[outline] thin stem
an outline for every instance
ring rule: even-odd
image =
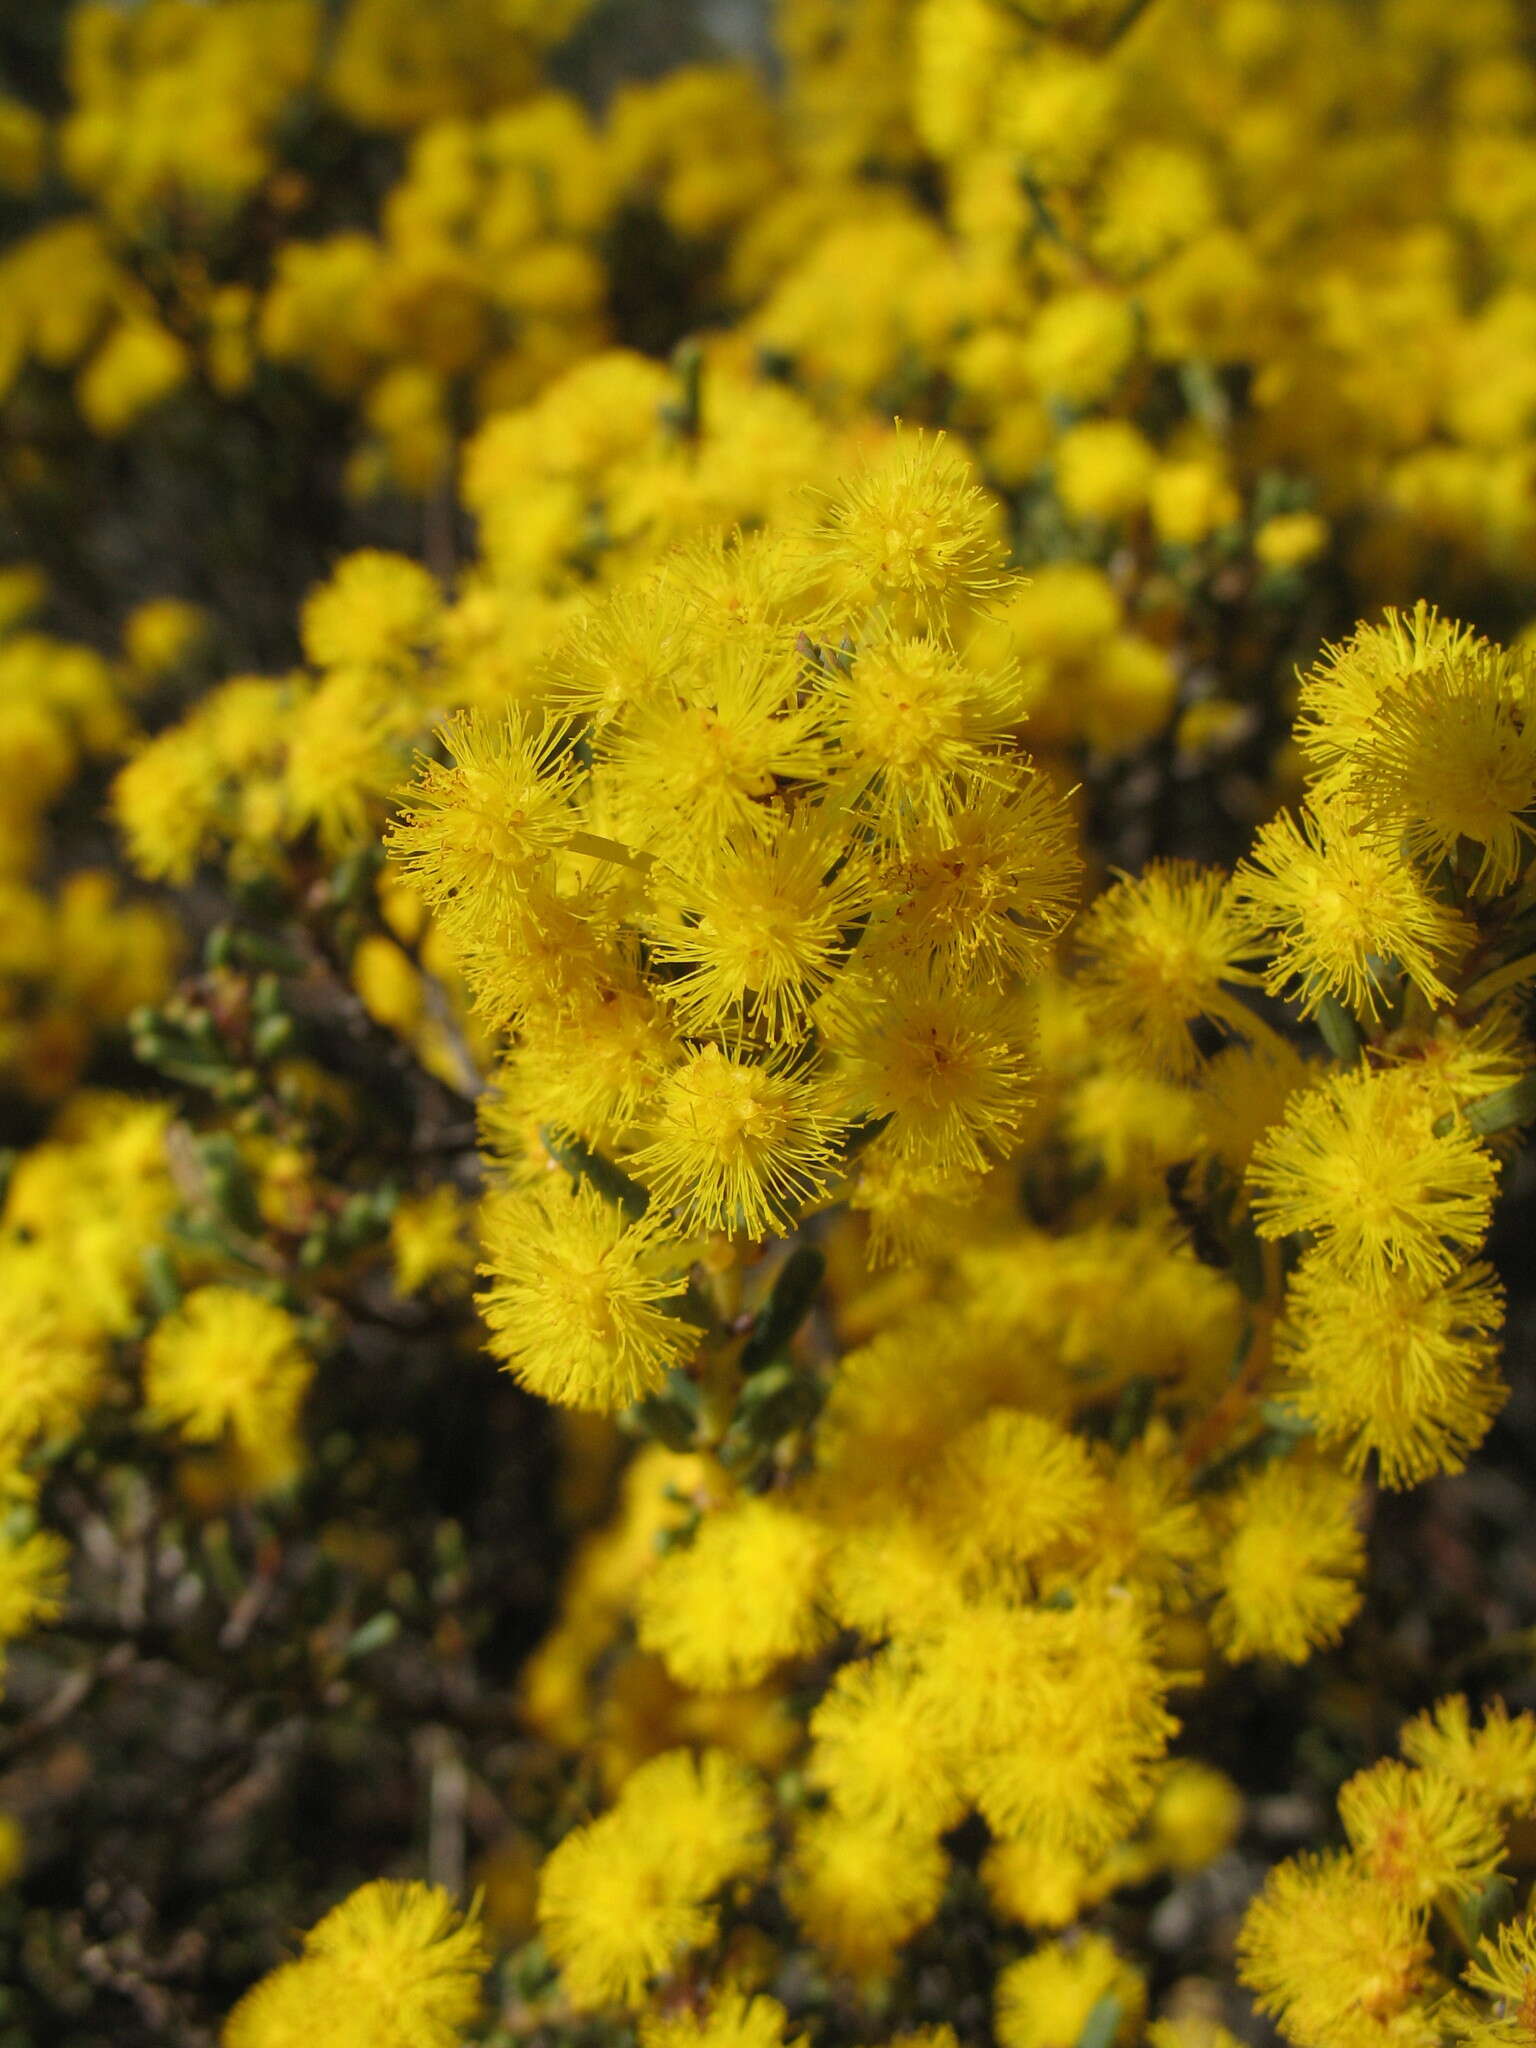
[[[655,865],[655,855],[632,849],[615,839],[581,830],[570,832],[565,842],[565,851],[603,861],[628,866],[644,873]]]

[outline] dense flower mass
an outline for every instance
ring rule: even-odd
[[[77,0],[0,37],[0,1669],[0,2037],[182,2048],[603,2048],[1228,2048],[1272,2023],[1294,2048],[1536,2045],[1527,1272],[1536,1091],[1536,50],[1512,0],[792,0],[676,10],[578,0]]]

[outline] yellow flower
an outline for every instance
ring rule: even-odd
[[[1212,1622],[1216,1640],[1231,1661],[1269,1655],[1299,1665],[1313,1648],[1336,1642],[1360,1606],[1364,1545],[1356,1517],[1357,1488],[1345,1476],[1293,1456],[1274,1461],[1242,1482],[1223,1505],[1228,1531],[1214,1566],[1220,1593]]]
[[[828,498],[812,540],[817,555],[846,573],[850,597],[856,602],[889,606],[899,631],[941,625],[952,608],[987,598],[1000,582],[1005,554],[995,507],[974,480],[968,462],[955,443],[943,435],[899,432],[884,451]]]
[[[1105,521],[1120,520],[1139,510],[1146,502],[1156,460],[1154,451],[1138,429],[1126,421],[1108,418],[1081,422],[1068,430],[1057,443],[1054,455],[1056,490],[1065,508],[1077,518]]]
[[[1258,1232],[1273,1239],[1305,1231],[1317,1240],[1319,1258],[1341,1275],[1366,1284],[1400,1272],[1423,1283],[1450,1276],[1462,1256],[1475,1250],[1488,1226],[1498,1174],[1496,1161],[1462,1124],[1442,1130],[1411,1069],[1349,1071],[1291,1096],[1283,1122],[1256,1144],[1247,1175]]]
[[[803,781],[819,774],[823,766],[819,706],[800,700],[797,663],[790,648],[765,651],[744,638],[721,645],[714,659],[697,676],[679,666],[666,692],[638,698],[600,734],[600,754],[614,765],[620,803],[636,843],[669,859],[686,859],[700,844],[713,845],[732,832],[744,838],[765,829],[771,813],[765,804],[784,782]]]
[[[1504,1855],[1504,1835],[1493,1816],[1448,1778],[1387,1759],[1349,1779],[1338,1795],[1339,1812],[1348,1840],[1361,1865],[1388,1894],[1416,1906],[1430,1906],[1441,1893],[1465,1900],[1476,1896],[1495,1873]]]
[[[1408,678],[1461,658],[1480,643],[1473,628],[1444,619],[1433,607],[1421,601],[1410,613],[1387,608],[1379,625],[1363,625],[1342,644],[1326,647],[1320,661],[1301,679],[1296,730],[1296,742],[1313,767],[1319,796],[1326,797],[1350,785],[1355,752],[1381,706]]]
[[[875,640],[844,660],[835,658],[819,679],[819,696],[827,703],[827,726],[839,748],[852,791],[883,837],[899,847],[907,844],[913,829],[947,820],[956,812],[961,789],[998,773],[993,760],[1012,727],[1022,719],[1026,705],[1016,673],[976,670],[933,639]]]
[[[838,1810],[853,1819],[893,1829],[903,1824],[928,1837],[942,1833],[961,1819],[963,1804],[942,1722],[935,1717],[932,1701],[917,1683],[910,1660],[890,1649],[842,1666],[810,1717],[812,1748],[806,1771],[808,1782],[827,1791]]]
[[[1286,1399],[1314,1425],[1323,1446],[1341,1445],[1347,1470],[1359,1473],[1374,1452],[1382,1484],[1390,1488],[1415,1484],[1436,1473],[1460,1470],[1504,1403],[1507,1391],[1497,1372],[1498,1338],[1503,1320],[1502,1290],[1487,1266],[1473,1265],[1444,1280],[1425,1281],[1403,1271],[1379,1275],[1366,1286],[1342,1276],[1325,1261],[1308,1259],[1292,1274],[1275,1340],[1275,1359],[1286,1375]]]
[[[1395,689],[1383,693],[1350,761],[1350,791],[1363,810],[1402,837],[1411,852],[1431,868],[1454,854],[1463,838],[1481,851],[1473,886],[1491,895],[1510,887],[1536,831],[1528,814],[1536,804],[1536,726],[1532,720],[1530,660],[1476,643],[1406,675]]]
[[[560,1970],[566,1996],[579,2011],[639,2002],[648,1981],[672,1967],[685,1952],[713,1940],[719,1920],[713,1897],[733,1879],[760,1874],[767,1860],[767,1801],[753,1776],[720,1750],[705,1750],[698,1758],[678,1749],[649,1761],[630,1776],[614,1809],[566,1837],[548,1857],[539,1876],[538,1920],[545,1947]]]
[[[931,1920],[940,1903],[949,1864],[943,1850],[933,1839],[910,1828],[850,1819],[831,1809],[801,1818],[780,1886],[786,1905],[811,1942],[838,1969],[862,1979],[890,1968],[897,1948]]]
[[[37,1531],[24,1537],[0,1537],[0,1672],[4,1672],[4,1645],[60,1617],[67,1585],[69,1549],[62,1537],[48,1531]]]
[[[300,2048],[321,2027],[324,2038],[342,2048],[456,2048],[480,2007],[480,1975],[489,1960],[477,1919],[462,1919],[443,1890],[418,1883],[378,1881],[361,1886],[305,1935],[302,1954],[259,1983],[232,2011],[221,2035],[221,2048]]]
[[[1193,1073],[1200,1057],[1188,1027],[1202,1018],[1228,1031],[1252,1027],[1251,1015],[1229,991],[1234,986],[1255,986],[1259,977],[1242,964],[1260,951],[1257,931],[1224,874],[1183,861],[1153,861],[1139,878],[1123,877],[1093,903],[1077,928],[1076,944],[1089,963],[1083,982],[1108,1025],[1125,1036],[1126,1047],[1173,1076]]]
[[[1465,1972],[1465,1981],[1497,2003],[1500,2010],[1495,2018],[1470,2017],[1453,2008],[1450,2017],[1455,2032],[1479,2048],[1523,2048],[1532,2037],[1536,2010],[1536,1923],[1528,1916],[1499,1927],[1491,1943],[1483,1941]]]
[[[1536,1717],[1527,1711],[1512,1715],[1502,1699],[1494,1698],[1486,1704],[1482,1726],[1474,1728],[1466,1696],[1456,1695],[1443,1699],[1403,1727],[1400,1743],[1404,1756],[1425,1771],[1446,1778],[1489,1809],[1502,1814],[1523,1814],[1536,1798]]]
[[[895,955],[929,956],[943,976],[962,986],[977,979],[1002,984],[1039,969],[1074,909],[1081,866],[1065,804],[1043,774],[1032,773],[1021,783],[983,779],[955,788],[952,814],[912,827],[899,851],[893,848],[877,872],[876,897],[879,915],[860,943],[862,959],[890,950]]]
[[[730,838],[716,848],[705,844],[692,861],[652,871],[654,955],[682,971],[664,984],[665,995],[688,1030],[708,1032],[735,1024],[760,1028],[774,1044],[790,1043],[804,1035],[806,1014],[848,951],[847,931],[870,905],[870,879],[861,864],[846,856],[843,832],[810,807],[758,837]]]
[[[793,1070],[754,1062],[709,1044],[668,1074],[647,1122],[648,1140],[627,1162],[662,1206],[678,1209],[681,1229],[716,1229],[758,1236],[793,1216],[799,1206],[826,1189],[836,1166],[836,1147],[847,1126],[830,1110],[822,1084]]]
[[[1261,2006],[1300,2048],[1361,2048],[1368,2043],[1429,2045],[1437,2038],[1426,2009],[1437,1988],[1421,1914],[1379,1884],[1348,1855],[1304,1856],[1274,1868],[1245,1916],[1238,1942],[1239,1973]]]
[[[478,1298],[490,1334],[488,1345],[534,1393],[565,1405],[606,1411],[622,1407],[661,1386],[668,1369],[691,1355],[699,1332],[664,1305],[681,1303],[680,1258],[653,1218],[631,1221],[591,1186],[561,1177],[496,1196],[487,1204],[482,1222],[484,1258],[479,1271],[491,1282]]]
[[[425,762],[388,834],[389,850],[430,904],[459,929],[494,929],[496,920],[532,883],[549,854],[566,843],[577,821],[571,803],[576,770],[567,753],[568,731],[558,723],[537,724],[514,710],[498,723],[466,713],[447,724],[441,736],[448,763]]]
[[[1045,398],[1087,406],[1110,395],[1132,357],[1136,334],[1135,317],[1129,304],[1117,293],[1091,286],[1059,290],[1040,308],[1025,339],[1025,364],[1036,387]]]
[[[305,654],[318,668],[383,668],[411,677],[414,666],[435,643],[440,624],[443,597],[434,579],[420,563],[380,550],[364,550],[346,557],[328,579],[307,597],[300,621]]]
[[[742,1500],[706,1516],[690,1544],[670,1550],[642,1583],[636,1608],[640,1645],[660,1655],[677,1682],[704,1691],[756,1684],[784,1660],[811,1653],[826,1639],[827,1625],[818,1601],[828,1542],[824,1530],[808,1516],[766,1497]],[[747,1585],[753,1589],[750,1601],[740,1596]]]
[[[1266,568],[1280,570],[1297,568],[1316,558],[1328,543],[1329,533],[1327,522],[1315,512],[1299,511],[1272,515],[1260,525],[1254,536],[1254,554]]]
[[[639,2026],[640,2048],[803,2048],[803,2037],[794,2037],[786,2043],[790,2021],[784,2007],[772,1998],[725,1991],[702,2013],[643,2014]]]
[[[151,1420],[175,1427],[191,1442],[214,1445],[227,1435],[246,1463],[250,1480],[257,1488],[290,1478],[299,1456],[296,1438],[298,1414],[314,1370],[291,1314],[276,1305],[233,1285],[208,1285],[195,1290],[151,1332],[144,1351],[144,1391]]]
[[[1145,2009],[1146,1993],[1144,1981],[1102,1935],[1086,1934],[1073,1942],[1055,1941],[1042,1944],[1034,1953],[1008,1965],[998,1976],[994,1992],[996,2031],[1001,2048],[1075,2048],[1091,2018],[1102,2010],[1114,2013],[1113,2027],[1097,2038],[1124,2044],[1134,2039]]]
[[[894,987],[857,981],[834,992],[837,1004],[826,1016],[826,1037],[839,1059],[832,1085],[838,1102],[848,1116],[890,1120],[879,1141],[891,1158],[925,1169],[981,1171],[1006,1147],[1030,1102],[1030,1070],[1022,1021],[1007,997],[981,987],[954,992],[920,969],[910,969]]]

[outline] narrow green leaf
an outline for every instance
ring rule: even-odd
[[[791,1252],[780,1268],[768,1298],[757,1317],[741,1357],[742,1372],[754,1375],[770,1364],[785,1349],[811,1307],[825,1274],[826,1260],[820,1248],[804,1243]]]
[[[1123,2011],[1120,1999],[1114,1993],[1105,1993],[1093,2007],[1078,2039],[1078,2048],[1111,2048],[1122,2021]]]
[[[1464,1113],[1466,1123],[1477,1135],[1486,1137],[1514,1128],[1536,1118],[1536,1069],[1504,1088],[1494,1092],[1468,1107]]]
[[[1349,1064],[1356,1064],[1361,1056],[1363,1042],[1357,1023],[1335,996],[1326,993],[1318,1005],[1315,1021],[1329,1051],[1338,1059]]]

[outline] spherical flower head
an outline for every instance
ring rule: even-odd
[[[67,1585],[68,1547],[62,1537],[49,1531],[37,1531],[25,1537],[0,1540],[0,1664],[3,1664],[3,1646],[41,1625],[58,1619]]]
[[[1272,1238],[1307,1232],[1316,1239],[1319,1258],[1341,1275],[1367,1284],[1400,1271],[1425,1283],[1446,1278],[1480,1242],[1489,1224],[1498,1175],[1495,1158],[1463,1125],[1437,1129],[1432,1108],[1410,1069],[1355,1070],[1292,1096],[1283,1122],[1256,1144],[1247,1176],[1259,1235]]]
[[[671,1367],[687,1360],[699,1332],[664,1305],[680,1303],[682,1258],[650,1217],[635,1221],[588,1184],[560,1176],[494,1197],[483,1212],[481,1273],[491,1282],[479,1297],[480,1311],[491,1333],[488,1346],[532,1392],[565,1406],[602,1411],[615,1411],[659,1388]]]
[[[1264,568],[1274,571],[1297,570],[1321,554],[1329,540],[1329,528],[1325,519],[1315,512],[1299,510],[1271,515],[1259,526],[1254,536],[1254,555]]]
[[[1055,484],[1063,506],[1075,518],[1105,522],[1121,520],[1141,509],[1146,501],[1156,461],[1154,450],[1142,434],[1127,420],[1098,419],[1080,422],[1062,435],[1055,448]]]
[[[1146,2006],[1146,1983],[1103,1936],[1089,1933],[1072,1943],[1053,1941],[1042,1944],[1035,1952],[1008,1965],[998,1976],[994,1992],[996,2036],[1002,2048],[1059,2048],[1079,2041],[1096,2009],[1112,2003],[1119,2017],[1112,2032],[1100,2038],[1120,2044],[1134,2040]]]
[[[810,1517],[768,1497],[741,1500],[706,1517],[689,1545],[668,1551],[642,1583],[636,1606],[640,1646],[661,1656],[677,1683],[698,1690],[715,1691],[756,1684],[781,1662],[813,1652],[825,1639],[828,1627],[818,1599],[829,1541],[824,1528]],[[741,1597],[745,1585],[754,1589],[749,1602]]]
[[[1454,853],[1463,838],[1481,851],[1473,886],[1492,895],[1510,886],[1536,830],[1529,815],[1536,802],[1536,724],[1529,683],[1530,655],[1510,654],[1479,642],[1449,650],[1438,662],[1410,671],[1393,690],[1383,692],[1351,756],[1349,790],[1369,816],[1401,833],[1410,851],[1432,867]]]
[[[479,2010],[479,1976],[488,1959],[478,1923],[459,1914],[446,1891],[434,1886],[380,1880],[362,1886],[323,1918],[305,1938],[304,1955],[322,1959],[393,2016],[405,2036],[415,2032],[426,2042],[451,2041]]]
[[[1031,1070],[1023,1022],[1014,1003],[997,992],[973,988],[959,992],[946,988],[935,974],[913,961],[894,984],[851,981],[833,991],[837,1001],[826,1017],[826,1038],[839,1060],[833,1084],[840,1104],[850,1116],[890,1120],[880,1140],[889,1157],[923,1168],[984,1171],[1006,1148],[1031,1102],[1028,1086]]]
[[[878,1138],[858,1152],[846,1197],[850,1208],[868,1217],[869,1233],[864,1250],[870,1268],[940,1255],[953,1243],[968,1214],[974,1210],[985,1184],[985,1174],[963,1167],[922,1165],[891,1151]]]
[[[220,767],[201,731],[191,725],[171,729],[147,744],[120,770],[112,786],[112,808],[133,868],[147,880],[184,884],[189,881],[204,850],[218,810],[221,787]]]
[[[378,1881],[364,1885],[333,1909],[305,1937],[302,1956],[265,1979],[233,2010],[222,2035],[223,2048],[299,2048],[320,2026],[323,2038],[346,2048],[456,2048],[480,2009],[480,1978],[489,1960],[477,1919],[462,1917],[445,1891],[425,1884]]]
[[[103,1343],[86,1318],[74,1319],[37,1292],[19,1283],[19,1274],[8,1274],[9,1298],[0,1303],[0,1347],[8,1363],[0,1388],[0,1463],[20,1457],[37,1442],[67,1436],[75,1430],[99,1391],[105,1364]]]
[[[449,722],[440,736],[449,761],[424,763],[414,784],[402,795],[401,810],[388,835],[389,851],[454,931],[490,931],[545,869],[550,855],[567,842],[577,822],[572,803],[576,770],[568,754],[568,728],[553,722],[538,723],[515,710],[498,721],[468,713]]]
[[[307,658],[318,668],[358,668],[410,673],[436,639],[441,620],[442,596],[435,579],[424,566],[404,556],[370,548],[344,558],[327,582],[313,591],[304,604],[300,631]]]
[[[599,751],[609,761],[631,838],[664,858],[685,860],[699,848],[766,829],[771,812],[768,802],[784,783],[806,781],[824,768],[819,705],[802,700],[797,666],[788,650],[764,650],[747,641],[712,644],[704,639],[700,647],[707,657],[696,676],[682,667],[665,691],[636,701],[599,735]]]
[[[1026,710],[1016,674],[972,668],[939,641],[920,637],[873,642],[843,663],[834,659],[821,677],[820,691],[852,791],[881,834],[897,845],[905,844],[914,828],[949,819],[959,806],[962,779],[1010,781],[1009,764],[997,758],[1005,740]]]
[[[790,1223],[802,1205],[824,1191],[832,1176],[846,1125],[828,1106],[822,1084],[800,1073],[707,1045],[691,1055],[664,1080],[648,1123],[648,1140],[627,1163],[663,1207],[677,1209],[682,1229],[726,1230],[756,1237]]]
[[[940,1905],[950,1861],[939,1843],[912,1829],[850,1819],[832,1809],[805,1816],[797,1828],[789,1864],[779,1884],[785,1903],[812,1944],[838,1969],[863,1979],[890,1969],[897,1949],[931,1919]]]
[[[614,1809],[566,1837],[547,1858],[540,1874],[537,1912],[541,1936],[560,1973],[566,1996],[579,2011],[640,2002],[648,1982],[671,1968],[687,1951],[711,1942],[719,1924],[713,1897],[731,1880],[760,1874],[767,1858],[767,1801],[752,1774],[722,1752],[710,1749],[697,1759],[685,1751],[671,1751],[632,1773]]]
[[[1044,776],[1015,763],[1006,780],[980,779],[956,786],[952,811],[942,819],[916,824],[880,870],[880,901],[889,908],[886,924],[864,938],[865,948],[877,948],[883,942],[930,957],[954,980],[1002,983],[1038,969],[1075,908],[1081,865],[1066,804]]]
[[[1152,1803],[1161,1762],[1177,1724],[1165,1709],[1168,1675],[1159,1667],[1146,1614],[1118,1588],[1110,1598],[1085,1600],[1072,1609],[991,1607],[990,1618],[977,1629],[981,1606],[957,1626],[938,1651],[925,1653],[925,1670],[961,1746],[961,1773],[967,1791],[995,1836],[1041,1840],[1072,1856],[1100,1858],[1136,1828]],[[982,1653],[976,1668],[1006,1689],[990,1707],[961,1704],[967,1680],[964,1659],[967,1650]]]
[[[1256,924],[1241,906],[1226,874],[1185,861],[1155,861],[1138,877],[1122,877],[1090,906],[1077,928],[1076,942],[1088,963],[1084,981],[1107,1023],[1162,1072],[1181,1077],[1195,1071],[1199,1056],[1188,1027],[1201,1018],[1229,1030],[1242,1028],[1248,1013],[1230,992],[1233,986],[1253,986],[1259,978],[1242,964],[1260,950]]]
[[[1171,1764],[1159,1789],[1150,1824],[1156,1850],[1174,1872],[1190,1873],[1203,1869],[1227,1851],[1239,1835],[1244,1812],[1243,1794],[1226,1774],[1194,1758],[1182,1758]]]
[[[1528,1914],[1499,1928],[1491,1941],[1483,1941],[1465,1972],[1465,1982],[1497,2004],[1497,2016],[1478,2015],[1465,2024],[1463,2015],[1453,2009],[1452,2024],[1475,2048],[1522,2048],[1536,2036],[1536,1921]]]
[[[1070,1926],[1102,1894],[1093,1868],[1085,1859],[1069,1856],[1056,1845],[1025,1838],[994,1842],[984,1855],[979,1872],[993,1912],[1004,1922],[1015,1921],[1031,1929],[1056,1930]]]
[[[131,316],[116,322],[76,379],[75,395],[81,414],[91,430],[103,439],[114,439],[186,381],[193,360],[181,342],[157,321]]]
[[[1238,1939],[1239,1976],[1257,1995],[1258,2008],[1274,2017],[1288,2039],[1307,2048],[1361,2048],[1361,2044],[1434,2039],[1433,2031],[1412,2028],[1422,2001],[1437,1989],[1421,1913],[1383,1887],[1350,1855],[1303,1856],[1275,1867],[1247,1912]]]
[[[1027,55],[1007,65],[1000,93],[993,80],[1000,139],[1023,156],[1031,176],[1045,185],[1078,184],[1088,175],[1113,135],[1126,84],[1118,68],[1045,37],[1029,47]],[[942,6],[932,10],[939,24],[945,20]]]
[[[633,587],[625,585],[578,609],[550,658],[548,673],[551,698],[574,716],[589,720],[598,733],[646,701],[663,701],[675,690],[680,670],[693,673],[706,649],[705,636],[694,629],[687,595],[676,576],[662,573]]]
[[[288,744],[282,786],[292,827],[313,824],[325,849],[335,856],[363,845],[372,836],[371,812],[398,774],[402,735],[401,705],[377,679],[361,671],[337,671],[295,707],[287,720]]]
[[[1103,1506],[1104,1487],[1086,1443],[1046,1417],[998,1407],[956,1435],[924,1490],[924,1508],[953,1546],[956,1563],[985,1582],[997,1578],[1005,1585],[1025,1566],[1065,1541],[1084,1538]]]
[[[963,1806],[944,1726],[934,1713],[932,1700],[915,1681],[911,1661],[892,1649],[843,1665],[814,1711],[809,1724],[813,1745],[806,1771],[808,1782],[825,1790],[842,1814],[890,1828],[906,1823],[915,1831],[930,1836],[945,1832],[962,1818]]]
[[[1099,219],[1093,238],[1094,253],[1118,275],[1131,277],[1160,261],[1214,223],[1218,201],[1209,171],[1198,154],[1175,143],[1149,141],[1133,144],[1116,156],[1099,196]]]
[[[719,1995],[706,2012],[649,2013],[642,2015],[639,2027],[640,2048],[803,2048],[803,2036],[785,2043],[789,2022],[786,2009],[771,1997],[728,1991]]]
[[[1393,1759],[1386,1759],[1352,1777],[1339,1793],[1339,1814],[1350,1844],[1361,1865],[1385,1891],[1409,1904],[1427,1908],[1442,1892],[1465,1901],[1477,1895],[1497,1870],[1504,1853],[1504,1833],[1492,1815],[1451,1780],[1432,1771],[1415,1770]]]
[[[1041,396],[1074,405],[1090,405],[1106,397],[1119,381],[1136,347],[1136,321],[1131,306],[1121,294],[1091,285],[1061,290],[1047,299],[1035,317],[1025,343],[1025,364]]]
[[[520,1103],[536,1105],[542,1124],[603,1151],[619,1142],[681,1051],[677,1033],[653,986],[626,972],[610,973],[611,957],[595,973],[574,979],[558,1006],[541,1004],[523,1022],[523,1031],[503,1078]],[[567,903],[550,936],[568,921],[572,906]]]
[[[805,1035],[807,1010],[827,984],[847,950],[846,930],[869,907],[870,883],[866,867],[847,858],[843,831],[811,809],[774,825],[763,837],[733,838],[682,867],[657,867],[652,876],[654,956],[682,970],[663,987],[685,1028],[706,1032],[733,1026],[757,1026],[776,1044],[792,1043]]]
[[[1473,1727],[1467,1697],[1453,1694],[1404,1725],[1399,1742],[1405,1757],[1423,1770],[1448,1779],[1490,1811],[1506,1815],[1526,1812],[1536,1798],[1536,1715],[1526,1712],[1511,1714],[1502,1698],[1487,1702],[1482,1727]]]
[[[943,624],[951,612],[988,599],[998,586],[1007,557],[996,504],[978,485],[961,450],[942,434],[897,432],[887,447],[825,501],[813,538],[818,556],[843,573],[851,600],[886,607],[898,629],[926,631]]]
[[[293,1465],[298,1412],[314,1371],[293,1316],[279,1306],[236,1286],[206,1285],[188,1294],[177,1310],[157,1324],[144,1347],[145,1404],[152,1421],[177,1428],[192,1443],[214,1444],[227,1437],[250,1466],[256,1484],[286,1479]]]
[[[1318,793],[1325,797],[1349,786],[1353,778],[1353,757],[1382,705],[1409,677],[1460,659],[1480,643],[1474,629],[1443,618],[1433,607],[1421,601],[1410,613],[1388,608],[1379,624],[1360,627],[1345,643],[1325,647],[1322,658],[1301,680],[1295,741],[1314,769]]]
[[[1391,1489],[1414,1485],[1437,1473],[1461,1470],[1508,1396],[1496,1369],[1503,1316],[1503,1292],[1487,1266],[1468,1266],[1445,1280],[1421,1280],[1404,1271],[1379,1275],[1366,1286],[1342,1276],[1325,1260],[1307,1259],[1289,1280],[1283,1318],[1275,1333],[1275,1359],[1285,1375],[1286,1399],[1314,1426],[1321,1445],[1341,1448],[1346,1469],[1357,1474],[1375,1454],[1381,1484]]]
[[[204,641],[210,628],[209,615],[199,606],[177,598],[150,599],[136,606],[123,623],[124,652],[131,667],[142,682],[172,675]]]
[[[1231,1662],[1264,1655],[1299,1664],[1316,1648],[1336,1642],[1360,1606],[1364,1547],[1356,1516],[1357,1489],[1347,1476],[1293,1456],[1275,1461],[1243,1480],[1224,1505],[1227,1532],[1215,1566],[1220,1592],[1212,1623],[1217,1642]]]

